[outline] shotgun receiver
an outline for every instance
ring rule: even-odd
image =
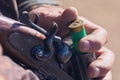
[[[17,63],[24,67],[32,70],[40,79],[41,80],[91,80],[93,79],[89,79],[86,74],[86,69],[89,64],[94,58],[93,53],[92,56],[88,54],[82,55],[81,57],[75,54],[76,52],[72,45],[70,43],[69,45],[62,40],[59,36],[55,36],[56,32],[57,32],[58,26],[54,21],[53,26],[53,27],[49,33],[45,30],[39,26],[35,24],[36,23],[38,19],[37,14],[36,16],[36,20],[34,24],[32,21],[31,21],[27,12],[23,12],[23,14],[20,18],[21,23],[16,22],[12,20],[2,16],[0,18],[0,37],[1,37],[0,41],[3,46],[8,53],[5,53],[8,55],[13,58],[16,62]],[[26,26],[36,30],[40,32],[46,36],[46,38],[45,40],[41,40],[39,39],[24,33],[17,30],[17,29],[15,28],[21,26]]]

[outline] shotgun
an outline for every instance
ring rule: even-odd
[[[21,23],[5,17],[4,16],[0,16],[0,41],[2,45],[6,51],[4,52],[7,52],[6,55],[10,56],[13,60],[21,66],[28,69],[32,70],[40,79],[41,80],[92,80],[87,77],[86,72],[87,67],[92,60],[94,60],[93,55],[91,56],[87,54],[80,56],[82,55],[76,55],[76,51],[74,47],[70,44],[68,44],[61,39],[60,37],[55,35],[58,29],[58,26],[54,21],[53,26],[53,27],[49,33],[41,27],[37,25],[33,22],[31,21],[27,12],[25,11],[20,18]],[[21,27],[24,26],[29,27],[36,30],[40,32],[46,36],[46,38],[45,40],[41,40],[30,35],[24,33],[17,30],[16,27]],[[36,15],[36,20],[38,19]],[[74,45],[74,40],[73,43]],[[75,23],[74,21],[73,23]]]

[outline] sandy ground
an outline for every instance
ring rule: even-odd
[[[73,6],[77,8],[79,12],[79,15],[82,16],[83,16],[88,19],[97,24],[102,26],[103,27],[108,31],[109,35],[109,41],[107,45],[105,45],[109,48],[115,53],[116,57],[115,63],[114,63],[112,71],[113,75],[113,80],[120,80],[120,68],[119,70],[120,62],[120,25],[119,27],[120,23],[120,0],[60,0],[62,4],[62,7],[65,8],[70,7],[68,6]]]

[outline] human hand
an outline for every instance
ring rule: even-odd
[[[95,52],[96,56],[97,59],[90,64],[88,68],[88,76],[91,78],[97,78],[99,80],[111,80],[111,68],[114,61],[114,55],[112,51],[104,47],[104,46],[108,41],[108,34],[105,29],[100,26],[97,25],[93,23],[82,17],[79,17],[82,21],[83,19],[84,25],[85,27],[88,35],[82,39],[80,40],[79,45],[79,49],[84,52]],[[38,14],[40,17],[40,22],[37,24],[39,25],[46,29],[48,31],[50,30],[53,21],[58,22],[56,23],[60,26],[59,27],[57,35],[61,36],[63,38],[67,36],[68,36],[68,31],[69,33],[67,26],[74,20],[78,18],[78,14],[77,10],[75,8],[71,7],[65,10],[62,9],[57,7],[47,6],[44,7],[44,6],[35,9],[29,12],[30,15],[32,20],[34,21],[34,14]]]
[[[110,50],[103,46],[108,42],[108,33],[100,26],[93,23],[82,17],[79,18],[84,21],[84,25],[86,29],[88,35],[86,37],[82,38],[80,42],[79,43],[79,49],[84,52],[95,52],[96,54],[96,60],[91,63],[88,68],[88,76],[92,78],[97,78],[99,80],[112,80],[111,68],[114,61],[114,53]]]
[[[1,37],[5,36],[8,36],[10,34],[8,33],[16,32],[20,32],[25,34],[30,35],[37,38],[41,39],[45,39],[45,36],[39,32],[35,30],[24,25],[24,24],[14,20],[6,17],[4,16],[0,16],[0,35]],[[3,36],[3,34],[4,34],[4,35]],[[3,38],[1,38],[1,39],[2,39]]]

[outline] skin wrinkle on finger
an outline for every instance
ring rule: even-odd
[[[88,68],[88,76],[91,77],[101,77],[106,75],[111,69],[114,62],[114,56],[113,52],[108,50],[108,49],[104,47],[105,48],[100,49],[97,53],[96,51],[96,54],[100,55],[97,59],[90,64]],[[95,70],[96,68],[100,69],[100,74],[98,75],[95,74],[96,71]],[[108,62],[109,60],[109,64]],[[92,72],[94,73],[91,73]]]
[[[108,31],[106,31],[102,28],[100,28],[91,33],[91,35],[96,35],[96,39],[97,38],[102,42],[100,43],[104,46],[106,44],[107,44],[109,38],[107,37],[109,36],[107,32]]]
[[[105,47],[102,48],[98,51],[95,53],[101,55],[97,58],[102,59],[106,59],[106,61],[112,61],[110,62],[112,63],[111,66],[114,62],[115,58],[115,56],[112,51],[111,51]],[[107,63],[108,62],[106,62],[106,63]]]
[[[84,52],[93,52],[97,51],[103,46],[99,40],[99,39],[96,38],[96,35],[87,35],[87,36],[81,39],[79,43],[79,49]],[[86,48],[87,46],[87,50]],[[87,43],[86,44],[86,42],[87,42]]]

